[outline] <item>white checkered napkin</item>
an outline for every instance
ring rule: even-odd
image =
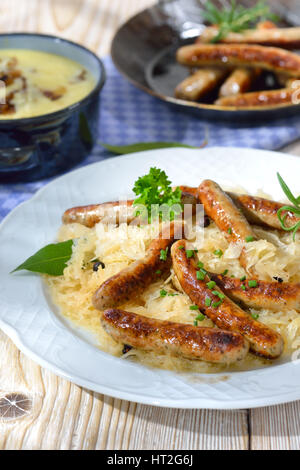
[[[252,147],[264,149],[278,149],[291,142],[300,138],[300,117],[296,117],[248,126],[231,123],[226,124],[222,123],[204,121],[177,108],[172,108],[165,103],[137,89],[128,82],[117,72],[110,58],[104,58],[107,74],[107,80],[101,95],[101,109],[99,125],[99,141],[91,154],[82,162],[81,166],[104,159],[111,154],[101,146],[99,142],[119,145],[145,141],[175,141],[197,146],[201,145],[204,139],[208,138],[208,146],[223,146]],[[21,202],[31,197],[34,192],[47,182],[46,179],[41,182],[11,185],[0,185],[0,219]]]

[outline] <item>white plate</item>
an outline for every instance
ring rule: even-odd
[[[77,170],[57,179],[43,188],[29,201],[17,207],[2,223],[0,229],[0,326],[24,353],[43,366],[79,385],[98,392],[119,398],[158,406],[188,408],[217,408],[221,409],[246,408],[271,405],[300,399],[300,360],[289,362],[254,371],[210,375],[200,374],[177,374],[173,372],[151,369],[113,357],[97,349],[90,338],[63,321],[45,297],[40,276],[22,272],[12,275],[8,273],[44,245],[53,241],[61,222],[61,215],[67,207],[116,199],[129,194],[135,180],[149,171],[150,166],[156,166],[165,170],[173,183],[195,186],[204,178],[210,178],[228,186],[242,186],[248,191],[254,193],[260,188],[277,199],[282,198],[282,193],[276,178],[276,171],[280,172],[295,192],[299,191],[300,160],[295,157],[278,153],[249,149],[209,148],[200,150],[170,149],[151,151],[113,158]]]

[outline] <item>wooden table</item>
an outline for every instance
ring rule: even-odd
[[[300,402],[254,410],[226,411],[163,409],[119,400],[88,391],[56,376],[47,370],[42,368],[22,354],[7,336],[0,332],[0,415],[0,449],[178,449],[300,449]],[[154,3],[154,0],[0,0],[0,31],[30,31],[56,34],[82,43],[101,55],[107,54],[112,37],[118,26],[135,13]],[[300,141],[283,150],[300,156]]]

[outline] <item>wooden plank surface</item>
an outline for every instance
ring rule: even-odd
[[[202,410],[173,410],[141,405],[104,396],[81,388],[40,367],[20,352],[6,335],[0,331],[0,449],[185,449],[296,449],[300,446],[299,402],[285,405],[254,410],[226,411]],[[154,3],[154,0],[0,0],[0,32],[35,31],[59,35],[82,43],[101,55],[107,54],[114,33],[121,23],[138,11]],[[300,155],[300,143],[293,143],[287,150],[293,154]]]

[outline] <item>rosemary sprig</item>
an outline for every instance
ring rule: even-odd
[[[250,28],[256,24],[257,22],[265,19],[269,19],[274,21],[278,21],[278,17],[270,12],[270,9],[265,0],[259,0],[255,6],[251,8],[246,8],[237,4],[236,0],[231,0],[231,7],[220,10],[210,1],[207,1],[203,15],[204,19],[210,24],[219,26],[218,34],[213,38],[211,42],[215,43],[226,37],[229,32],[239,32]]]
[[[282,229],[288,232],[293,231],[293,241],[295,241],[295,237],[297,232],[300,228],[300,219],[297,223],[290,227],[288,227],[284,224],[289,213],[292,213],[300,218],[300,196],[296,197],[294,196],[289,188],[279,173],[276,173],[281,187],[288,199],[292,202],[293,206],[287,205],[283,206],[278,210],[277,215],[281,225]],[[283,211],[286,213],[282,216]]]

